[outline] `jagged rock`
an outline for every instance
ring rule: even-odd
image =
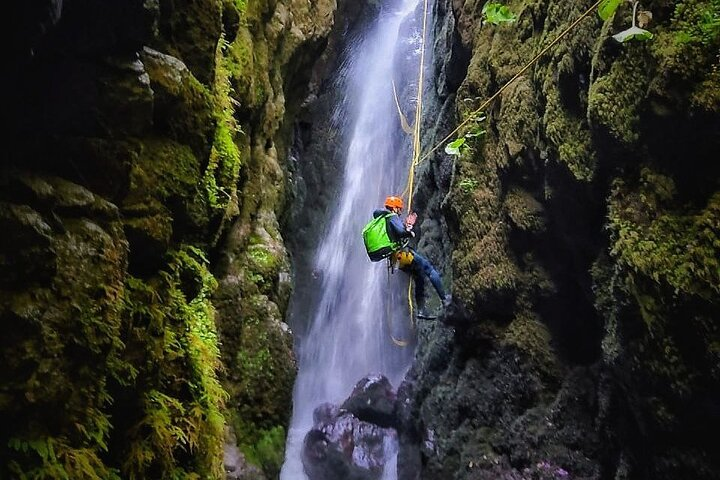
[[[341,408],[351,413],[361,420],[386,428],[396,426],[396,395],[388,379],[382,375],[370,375],[365,377],[356,384],[350,396],[343,404]]]
[[[213,105],[210,91],[203,86],[181,60],[146,47],[141,52],[142,61],[149,77],[154,96],[154,126],[164,134],[178,142],[190,145],[195,153],[204,157],[208,155],[215,125],[212,109]]]
[[[183,0],[171,2],[163,2],[163,13],[159,18],[158,24],[160,31],[172,31],[173,35],[163,37],[159,39],[160,50],[169,52],[183,61],[200,81],[211,85],[216,65],[216,47],[222,33],[222,2],[213,0],[197,0],[191,1]]]
[[[372,374],[365,377],[358,382],[349,397],[343,402],[342,407],[329,403],[320,404],[313,413],[313,427],[305,437],[302,452],[302,459],[305,470],[311,480],[332,480],[336,479],[373,480],[380,478],[387,460],[397,450],[397,435],[394,427],[398,424],[396,416],[396,394],[387,378],[379,374]]]
[[[352,414],[343,410],[332,404],[324,403],[314,410],[314,425],[305,438],[302,451],[302,460],[306,473],[311,480],[376,480],[381,477],[385,463],[396,447],[396,435],[394,430],[383,428],[371,423],[360,420]]]

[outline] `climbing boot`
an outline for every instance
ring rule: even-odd
[[[435,315],[427,311],[427,309],[423,307],[423,308],[418,309],[416,316],[420,319],[433,319],[437,318],[437,315]]]
[[[424,304],[425,303],[421,304],[418,304],[418,306],[416,312],[416,317],[420,319],[429,319],[436,318],[436,316],[431,314],[426,308]]]

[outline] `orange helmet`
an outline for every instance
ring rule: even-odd
[[[402,198],[395,196],[388,196],[386,198],[384,206],[389,209],[394,208],[398,208],[402,209],[404,205]]]

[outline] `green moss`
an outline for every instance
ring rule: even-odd
[[[177,60],[162,53],[147,50],[142,53],[143,64],[151,81],[151,86],[154,93],[156,115],[154,131],[161,135],[190,146],[196,155],[205,156],[211,139],[207,134],[214,126],[213,108],[211,91]]]
[[[261,466],[269,478],[275,478],[279,475],[284,459],[285,450],[286,434],[284,427],[279,426],[267,431],[263,431],[259,440],[248,453],[250,459]]]
[[[720,55],[720,0],[686,0],[676,4],[670,27],[667,31],[660,32],[653,44],[654,54],[659,63],[659,71],[664,72],[661,81],[656,81],[655,91],[670,89],[680,78],[693,85],[683,93],[690,96],[690,102],[693,107],[715,113],[720,112]]]
[[[245,26],[241,26],[234,41],[225,50],[224,54],[227,60],[226,66],[230,75],[230,79],[239,99],[244,106],[251,108],[259,108],[265,104],[272,89],[270,74],[272,70],[270,51],[268,44],[262,36],[254,37],[252,30]]]
[[[239,214],[237,192],[238,178],[241,166],[241,157],[235,137],[242,132],[235,119],[235,110],[233,100],[234,92],[231,85],[229,63],[222,53],[224,49],[220,43],[217,50],[217,65],[214,89],[216,128],[208,165],[204,173],[204,184],[208,202],[211,208],[222,212],[223,219]]]
[[[251,34],[247,28],[241,27],[237,33],[235,40],[227,48],[225,53],[226,61],[226,67],[228,70],[235,89],[240,98],[247,98],[254,80],[253,42]]]
[[[247,436],[239,440],[238,445],[248,462],[261,468],[268,478],[278,478],[285,456],[285,443],[286,437],[285,428],[281,426],[277,426],[269,429],[263,429],[254,432],[252,436]],[[253,427],[238,420],[235,424],[235,430],[244,432],[253,431]]]
[[[556,356],[551,345],[551,336],[547,328],[534,315],[525,313],[514,319],[505,332],[502,342],[507,345],[513,346],[528,356],[529,360],[542,372],[548,377],[553,378],[559,378],[560,374],[560,367]]]
[[[245,18],[248,25],[253,26],[259,26],[262,20],[268,12],[269,8],[274,7],[274,3],[266,1],[252,1],[248,2],[245,10]]]
[[[469,179],[461,179],[458,183],[458,187],[466,194],[470,193],[479,186],[479,182],[474,179]]]
[[[629,145],[638,141],[639,107],[644,99],[649,83],[649,79],[646,72],[650,70],[648,63],[645,44],[635,43],[625,46],[627,53],[613,63],[608,73],[600,77],[591,85],[589,97],[588,116],[593,126],[605,128],[609,134],[622,143]]]
[[[546,135],[557,148],[559,160],[565,164],[576,179],[583,181],[591,181],[594,175],[597,161],[592,145],[590,130],[584,118],[579,118],[574,114],[569,113],[566,106],[562,102],[560,95],[560,88],[555,74],[549,74],[546,78],[544,90],[547,97],[544,116]],[[567,76],[573,74],[568,72]]]
[[[43,246],[43,260],[53,266],[21,291],[0,289],[0,317],[5,328],[0,345],[3,355],[3,399],[0,403],[0,414],[4,420],[0,441],[0,478],[84,479],[115,478],[116,470],[104,460],[111,428],[109,410],[113,399],[108,384],[132,374],[132,368],[120,358],[124,345],[120,340],[123,281],[127,251],[116,209],[81,187],[56,179],[47,179],[35,184],[42,184],[42,195],[59,207],[50,221],[29,207],[8,209],[0,220],[5,225],[23,233],[24,245],[18,245],[20,257],[26,247],[31,252],[39,245]],[[83,217],[67,216],[79,206],[84,207]],[[64,211],[63,204],[73,208]]]
[[[269,73],[272,71],[271,66],[270,48],[268,44],[264,42],[256,42],[254,46],[254,61],[255,67],[254,71],[256,80],[254,84],[254,91],[250,92],[251,94],[250,98],[253,104],[258,105],[264,105],[269,98],[269,95],[272,89]]]
[[[705,45],[711,45],[720,41],[720,0],[701,0],[699,1],[691,1],[679,2],[675,7],[673,18],[673,31],[676,42],[680,44],[697,43]]]
[[[128,227],[139,231],[142,236],[154,240],[166,245],[169,229],[176,226],[191,227],[198,231],[203,231],[208,222],[207,200],[200,190],[201,166],[200,161],[189,147],[170,140],[155,138],[142,140],[140,154],[132,165],[130,176],[130,190],[123,202],[122,208],[127,220]]]
[[[536,200],[527,192],[518,188],[512,188],[505,197],[504,206],[510,219],[516,227],[522,230],[536,232],[543,231],[545,228],[544,210],[541,204]]]
[[[474,189],[462,188],[457,182],[453,187],[449,200],[449,204],[457,216],[461,238],[453,252],[453,264],[454,290],[461,300],[468,305],[484,304],[490,297],[507,296],[518,286],[519,273],[510,255],[506,237],[507,224],[502,219],[499,194],[496,190],[497,181],[486,172],[495,166],[479,160],[476,153],[476,158],[471,161],[462,160],[458,162],[456,176],[473,183]]]
[[[228,295],[237,298],[239,286],[241,301],[236,304],[236,299],[232,301],[233,308],[240,308],[240,322],[234,316],[231,323],[225,322],[222,329],[223,337],[233,344],[225,344],[223,348],[226,365],[225,383],[232,399],[233,411],[233,422],[239,445],[252,461],[263,468],[271,477],[276,466],[269,451],[282,452],[281,446],[262,438],[271,435],[278,436],[277,427],[288,424],[292,389],[295,372],[291,336],[280,327],[282,317],[277,305],[259,291],[272,291],[273,280],[266,274],[253,273],[254,263],[248,256],[248,266],[245,270],[240,285],[234,284],[227,293],[221,292],[222,296]],[[265,246],[256,244],[249,247],[257,254],[259,262],[267,261]]]
[[[124,209],[124,217],[123,222],[130,238],[135,234],[142,235],[144,239],[149,240],[159,246],[161,251],[169,246],[172,234],[172,214],[166,207],[156,200],[152,199],[145,202],[127,206]]]
[[[277,325],[268,324],[267,319],[278,321],[280,317],[276,306],[268,301],[265,295],[254,295],[243,305],[244,321],[241,344],[236,356],[234,376],[238,377],[237,391],[244,400],[238,407],[240,414],[260,427],[267,428],[282,424],[286,420],[288,412],[282,409],[281,399],[288,399],[292,388],[293,371],[287,371],[288,365],[292,365],[292,359],[287,357],[292,354],[290,339]]]
[[[126,202],[130,203],[134,198],[143,198],[150,196],[164,201],[172,197],[177,197],[185,199],[193,197],[200,174],[200,162],[189,147],[170,140],[158,139],[145,139],[143,143],[141,153],[131,171],[131,191]]]
[[[237,182],[240,169],[240,154],[228,125],[219,125],[215,133],[215,140],[211,153],[210,162],[205,174],[205,181],[208,197],[211,207],[225,210],[230,203],[237,202]],[[237,205],[234,210],[237,211]]]
[[[278,259],[265,245],[252,245],[248,247],[247,254],[250,261],[252,270],[260,273],[273,271],[278,265]]]
[[[628,191],[624,182],[619,180],[615,182],[609,210],[609,218],[613,241],[611,252],[622,265],[659,283],[669,284],[677,293],[696,295],[709,299],[720,294],[720,226],[717,221],[720,216],[720,193],[713,194],[705,208],[697,212],[691,213],[664,208],[664,204],[672,198],[673,190],[671,179],[644,169],[639,191]]]

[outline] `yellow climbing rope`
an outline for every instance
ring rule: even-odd
[[[422,36],[418,82],[418,87],[416,108],[414,124],[413,145],[413,153],[412,162],[409,171],[407,187],[406,189],[408,198],[407,207],[408,212],[412,211],[413,190],[415,169],[420,160],[421,148],[421,123],[423,102],[424,68],[426,39],[427,23],[428,0],[424,1]]]
[[[418,83],[417,99],[413,129],[413,153],[412,162],[410,166],[407,185],[405,191],[400,195],[404,198],[407,194],[407,211],[411,212],[412,205],[415,168],[419,162],[421,151],[421,121],[423,101],[424,75],[425,49],[426,49],[427,27],[428,0],[424,0],[423,5],[423,16]],[[407,295],[411,327],[414,328],[414,314],[412,300],[412,282],[409,281]],[[404,347],[408,345],[407,340],[400,340],[395,338],[392,333],[392,322],[391,317],[388,313],[388,320],[391,331],[391,337],[394,343],[399,346]],[[401,119],[403,130],[407,131],[407,122],[402,114],[393,82],[393,89],[396,103]],[[393,267],[392,262],[388,269],[389,275]],[[388,261],[395,262],[393,254]]]
[[[421,155],[421,139],[420,134],[423,97],[424,66],[427,24],[428,0],[424,0],[422,37],[418,86],[418,95],[412,132],[413,138],[413,154],[408,176],[406,187],[401,196],[407,198],[407,211],[411,212],[416,167],[430,156],[478,114],[483,111],[496,99],[515,81],[519,78],[545,54],[597,8],[603,0],[598,0],[559,35],[528,62],[509,80],[496,92],[471,113],[456,127],[439,142],[423,155]],[[393,81],[393,91],[403,130],[409,133],[410,129],[400,107],[397,97],[395,86]],[[414,328],[414,321],[412,299],[412,282],[408,284],[408,304],[410,315],[411,327]],[[408,341],[396,339],[392,333],[392,324],[388,305],[388,322],[393,342],[397,345],[403,347],[408,345]],[[388,276],[392,272],[393,264],[388,265]]]

